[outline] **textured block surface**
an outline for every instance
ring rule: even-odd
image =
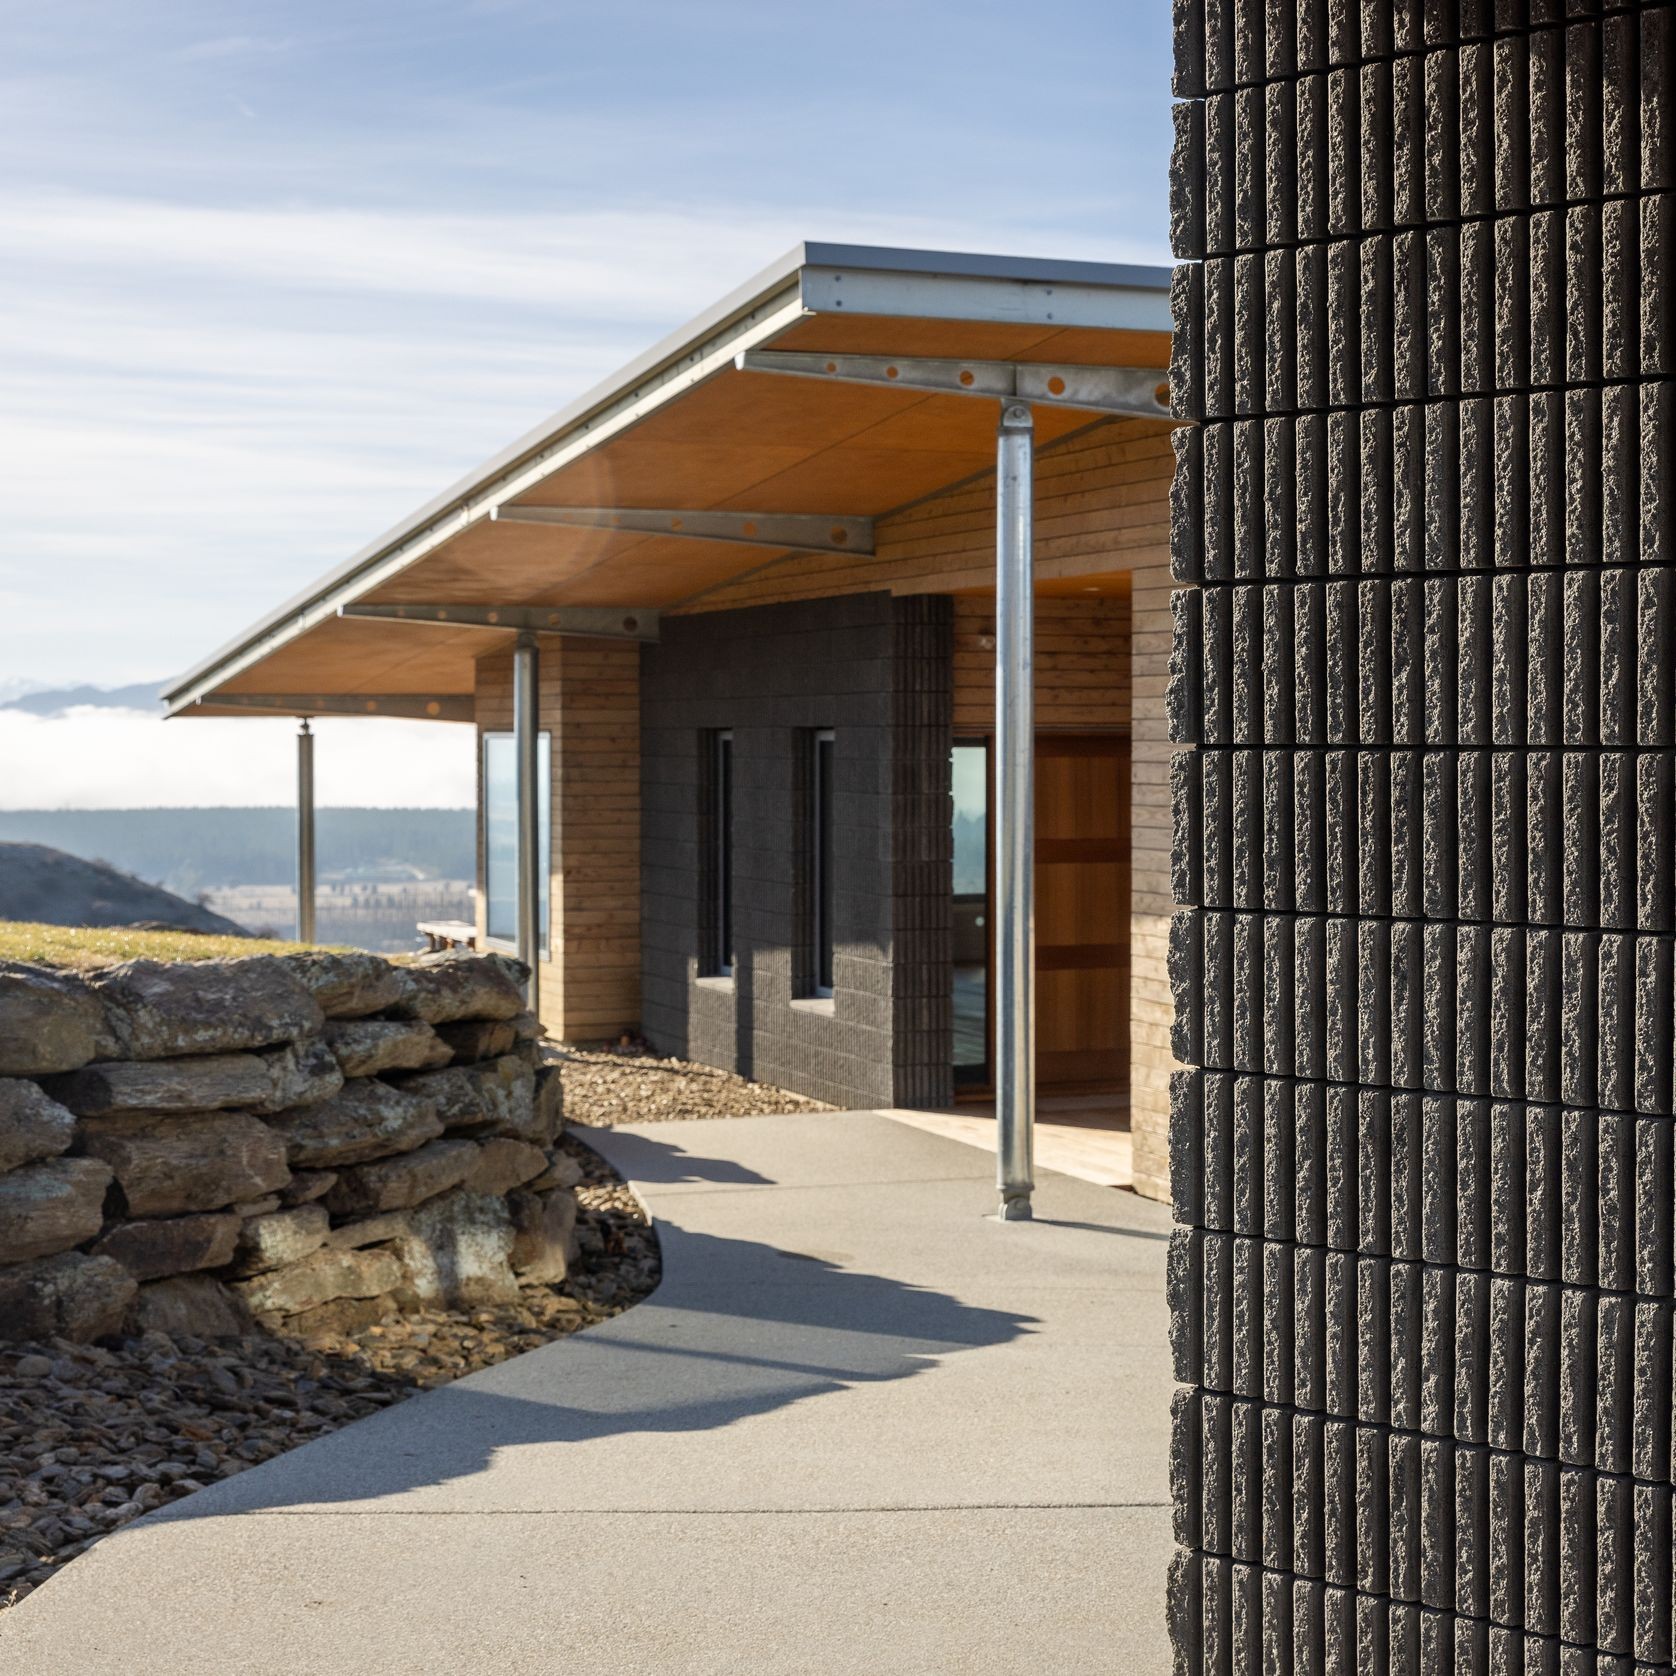
[[[1182,479],[1174,496],[1175,988],[1175,1169],[1178,1564],[1169,1608],[1182,1672],[1613,1673],[1672,1669],[1672,1313],[1676,1306],[1676,581],[1672,542],[1676,344],[1676,23],[1670,4],[1588,0],[1176,0],[1175,395]]]

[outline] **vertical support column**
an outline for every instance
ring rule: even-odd
[[[1003,403],[998,438],[997,507],[996,728],[995,780],[997,849],[996,882],[996,1106],[998,1130],[997,1169],[1001,1220],[1025,1220],[1031,1217],[1035,1088],[1034,969],[1034,907],[1033,417],[1028,404]]]
[[[535,634],[519,633],[514,652],[513,698],[518,830],[518,884],[517,955],[530,971],[526,994],[530,1010],[539,1011],[540,812],[539,807],[539,656]]]
[[[311,944],[316,940],[316,883],[313,748],[314,741],[309,720],[301,717],[297,745],[296,877],[297,917],[296,937],[299,942]]]

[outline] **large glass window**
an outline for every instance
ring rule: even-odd
[[[812,734],[809,760],[811,781],[809,842],[812,976],[814,995],[826,997],[833,995],[834,947],[834,785],[835,733],[825,728]]]
[[[957,741],[952,754],[953,917],[953,1039],[955,1080],[958,1085],[982,1084],[988,1082],[989,855],[989,755],[986,741]]]
[[[516,944],[518,932],[518,813],[515,736],[508,731],[483,735],[486,929],[489,938]],[[538,742],[539,875],[538,926],[541,954],[546,957],[549,947],[551,784],[551,735],[542,731]]]
[[[733,736],[730,730],[709,734],[709,803],[708,864],[710,876],[711,922],[707,966],[712,975],[732,977],[735,964],[735,945],[733,897]]]

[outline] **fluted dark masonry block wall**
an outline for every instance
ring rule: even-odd
[[[1178,0],[1172,188],[1178,469],[1171,526],[1177,594],[1172,679],[1176,1025],[1172,1128],[1175,1561],[1169,1602],[1179,1670],[1191,1673],[1624,1673],[1672,1669],[1674,869],[1676,865],[1676,20],[1669,5],[1591,5],[1569,0]]]

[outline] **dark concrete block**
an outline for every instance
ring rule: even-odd
[[[1526,106],[1529,95],[1529,56],[1526,36],[1519,34],[1499,37],[1493,44],[1493,166],[1495,206],[1499,212],[1524,210],[1529,201],[1530,173],[1529,143],[1530,129]]]
[[[1543,30],[1530,36],[1528,66],[1529,198],[1532,205],[1550,205],[1563,202],[1565,189],[1564,172],[1565,131],[1564,70],[1565,41],[1562,30]]]
[[[1525,1313],[1524,1284],[1520,1280],[1496,1278],[1489,1282],[1488,1367],[1485,1409],[1485,1438],[1492,1449],[1511,1452],[1522,1447],[1524,1403],[1524,1335]]]
[[[1421,1477],[1421,1439],[1412,1435],[1392,1434],[1389,1439],[1388,1498],[1389,1592],[1394,1600],[1411,1602],[1419,1599],[1421,1584],[1421,1551],[1423,1520]]]
[[[1230,1403],[1229,1436],[1229,1492],[1228,1552],[1233,1559],[1251,1564],[1259,1562],[1261,1553],[1261,1496],[1262,1492],[1260,1410],[1255,1403],[1236,1400]]]
[[[1353,1434],[1355,1515],[1355,1585],[1364,1595],[1385,1592],[1390,1567],[1387,1520],[1389,1504],[1389,1450],[1387,1433],[1371,1428],[1357,1428]]]
[[[1592,1465],[1596,1418],[1596,1294],[1590,1289],[1565,1287],[1560,1295],[1559,1352],[1558,1456],[1569,1465]]]
[[[1673,609],[1676,605],[1676,579],[1670,569],[1663,567],[1640,571],[1636,576],[1635,725],[1637,743],[1643,746],[1666,746],[1676,741],[1672,723],[1672,676],[1676,661],[1676,649],[1672,636]]]
[[[1559,1631],[1559,1522],[1560,1518],[1559,1469],[1551,1460],[1529,1460],[1525,1462],[1524,1549],[1524,1597],[1522,1617],[1525,1627],[1538,1635],[1553,1636]]]
[[[1524,1453],[1548,1461],[1557,1454],[1560,1286],[1534,1282],[1526,1286],[1525,1348],[1526,1352]]]
[[[1676,187],[1676,112],[1671,105],[1676,96],[1676,82],[1670,75],[1676,59],[1676,30],[1670,12],[1663,8],[1645,8],[1640,16],[1638,129],[1640,141],[1640,187],[1647,192]]]
[[[1293,421],[1281,418],[1266,421],[1262,452],[1263,485],[1264,573],[1271,578],[1290,577],[1296,573],[1298,532],[1296,500],[1297,476]],[[1289,379],[1283,386],[1268,393],[1271,409],[1280,400],[1292,406],[1295,390]],[[1265,612],[1269,607],[1269,600],[1282,590],[1265,590]],[[1269,294],[1272,302],[1275,292],[1271,285]],[[1288,290],[1282,294],[1290,301]]]
[[[1206,254],[1205,191],[1206,166],[1205,143],[1205,107],[1201,102],[1178,103],[1172,107],[1174,138],[1169,174],[1170,239],[1172,254],[1181,260],[1196,261]]]
[[[1307,1577],[1319,1577],[1322,1571],[1324,1506],[1323,1483],[1324,1423],[1319,1415],[1297,1414],[1292,1419],[1292,1504],[1294,1524],[1292,1539],[1293,1565],[1296,1571]]]
[[[1488,1603],[1487,1614],[1501,1624],[1521,1622],[1524,1603],[1524,1528],[1525,1492],[1523,1467],[1517,1456],[1497,1453],[1490,1457],[1487,1473],[1486,1576]]]
[[[1609,933],[1599,936],[1597,957],[1596,1042],[1598,1102],[1603,1106],[1623,1112],[1634,1108],[1635,940],[1627,935]]]
[[[1418,1263],[1392,1263],[1389,1275],[1390,1321],[1389,1388],[1390,1425],[1400,1430],[1418,1432],[1422,1415],[1423,1357],[1422,1334],[1423,1313],[1423,1270]]]
[[[1328,1414],[1344,1418],[1353,1417],[1356,1409],[1356,1323],[1357,1289],[1356,1260],[1350,1252],[1328,1251],[1325,1264],[1325,1407]]]
[[[1592,1474],[1564,1467],[1559,1470],[1558,1571],[1558,1632],[1566,1641],[1591,1646],[1597,1637],[1597,1583],[1596,1564],[1598,1553]]]
[[[1299,917],[1294,923],[1294,985],[1295,1075],[1319,1079],[1327,1074],[1327,954],[1326,921],[1319,917]]]
[[[1282,1408],[1265,1408],[1260,1412],[1261,1454],[1259,1482],[1262,1499],[1261,1516],[1261,1563],[1266,1570],[1277,1572],[1289,1570],[1293,1564],[1292,1417]]]
[[[1643,376],[1668,376],[1676,367],[1676,334],[1672,330],[1676,312],[1676,300],[1668,285],[1645,284],[1646,277],[1669,272],[1668,263],[1676,253],[1676,205],[1670,195],[1663,193],[1639,200],[1639,274],[1644,279],[1640,287],[1638,316],[1639,368]]]

